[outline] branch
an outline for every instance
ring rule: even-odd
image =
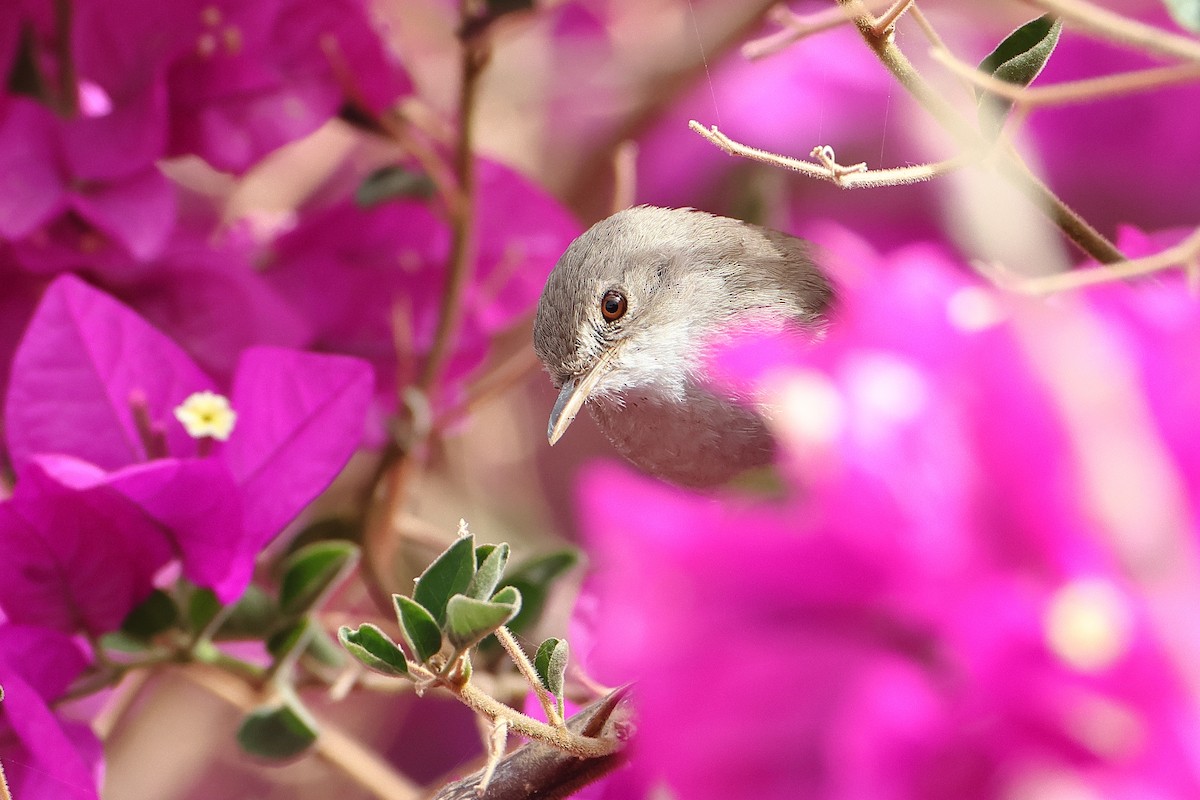
[[[363,788],[382,800],[415,800],[421,795],[420,788],[395,771],[373,751],[323,720],[314,747],[315,753]],[[178,668],[178,673],[188,680],[244,712],[252,710],[258,704],[259,692],[240,679],[217,668],[196,664]]]
[[[908,9],[914,5],[914,0],[897,0],[887,11],[876,19],[874,27],[874,31],[877,36],[883,36],[894,26],[896,22]]]
[[[1082,0],[1024,0],[1029,3],[1072,23],[1073,28],[1100,38],[1106,39],[1139,51],[1196,62],[1200,60],[1200,41],[1134,20]]]
[[[800,15],[793,12],[782,3],[772,9],[769,15],[771,19],[782,26],[781,30],[746,43],[741,47],[741,55],[750,60],[756,60],[781,51],[801,39],[850,22],[853,17],[841,6],[828,9],[809,15]],[[888,5],[888,0],[875,0],[866,4],[871,11],[884,8]]]
[[[525,800],[532,797],[547,800],[566,797],[580,788],[597,780],[625,762],[627,755],[624,749],[600,757],[580,759],[536,741],[524,745],[496,763],[486,794],[487,800]],[[580,712],[566,722],[566,729],[583,738],[599,737],[599,741],[624,740],[632,723],[632,710],[627,699],[628,691],[623,688],[615,691]],[[441,788],[433,800],[478,800],[483,770]]]
[[[988,146],[977,131],[960,116],[956,109],[929,86],[896,45],[891,35],[879,36],[874,31],[875,21],[857,0],[838,0],[839,4],[854,11],[854,21],[863,38],[901,85],[953,136],[968,153],[988,151]],[[1023,192],[1082,250],[1097,261],[1109,263],[1123,260],[1123,256],[1116,247],[1071,209],[1028,169],[1014,151],[1005,149],[998,160],[998,167],[1001,173]]]
[[[554,696],[546,690],[537,674],[534,666],[509,629],[505,626],[501,626],[495,633],[497,639],[516,665],[519,671],[525,678],[530,688],[536,695],[550,724],[554,727],[562,727],[563,721],[556,708]]]
[[[978,160],[965,156],[938,163],[889,169],[869,170],[864,162],[847,166],[836,163],[832,148],[826,145],[814,148],[810,154],[818,161],[814,162],[803,161],[745,145],[730,138],[713,126],[706,128],[693,119],[688,125],[692,130],[726,153],[799,172],[813,178],[829,181],[843,188],[859,188],[903,185],[926,181]]]
[[[568,754],[577,758],[590,759],[611,755],[623,748],[623,742],[618,738],[597,738],[581,735],[565,727],[555,727],[539,721],[500,702],[468,682],[457,686],[444,681],[439,684],[453,692],[473,710],[492,720],[502,718],[508,721],[511,730]]]
[[[1200,257],[1200,228],[1181,242],[1154,255],[1099,267],[1079,269],[1021,281],[1001,280],[1001,285],[1021,293],[1033,295],[1045,295],[1104,283],[1108,283],[1149,274],[1171,268],[1195,268]]]
[[[1071,104],[1128,94],[1175,84],[1191,82],[1200,79],[1200,62],[1131,71],[1093,78],[1069,81],[1042,87],[1020,87],[987,74],[959,59],[947,50],[933,47],[930,52],[931,58],[979,89],[1009,100],[1016,105],[1028,108]]]

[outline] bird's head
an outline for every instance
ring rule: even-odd
[[[558,441],[587,399],[618,398],[635,388],[682,400],[687,383],[700,381],[706,341],[740,312],[751,308],[794,317],[800,315],[793,302],[781,300],[779,268],[768,268],[764,279],[763,264],[784,261],[788,245],[775,244],[773,237],[800,242],[744,223],[691,210],[666,209],[644,206],[622,211],[596,224],[572,243],[551,273],[540,298],[534,328],[534,348],[560,392],[549,421],[548,436],[551,444]]]

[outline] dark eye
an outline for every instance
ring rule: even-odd
[[[601,300],[601,312],[605,320],[611,322],[619,319],[627,312],[627,301],[625,296],[621,292],[614,290],[609,290],[603,296]]]

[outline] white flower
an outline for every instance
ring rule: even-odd
[[[174,408],[174,414],[190,436],[199,439],[209,437],[221,441],[227,441],[235,425],[237,414],[232,409],[226,397],[207,390],[191,394],[180,406]]]

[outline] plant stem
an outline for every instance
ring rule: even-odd
[[[840,4],[854,12],[854,22],[863,38],[897,80],[968,152],[987,152],[988,145],[957,111],[926,82],[895,43],[892,35],[876,35],[874,17],[860,8],[857,0],[837,0]],[[1125,259],[1116,247],[1071,209],[1033,174],[1014,151],[1004,150],[997,159],[1000,172],[1031,199],[1083,252],[1102,263],[1111,263]]]
[[[464,294],[473,270],[474,246],[475,175],[472,130],[480,78],[489,59],[489,49],[485,39],[478,37],[463,41],[461,68],[462,72],[459,107],[459,134],[456,145],[454,162],[458,185],[457,195],[450,205],[452,233],[448,275],[442,297],[437,329],[432,347],[417,383],[418,388],[428,395],[433,390],[456,339],[462,316]]]
[[[473,148],[473,124],[480,79],[490,57],[490,47],[485,33],[462,40],[458,136],[455,147],[454,166],[457,187],[453,193],[444,197],[451,228],[451,242],[446,283],[442,293],[437,327],[431,349],[414,387],[426,403],[435,388],[456,341],[462,318],[464,296],[473,271],[474,253],[475,172]],[[427,425],[410,432],[405,442],[394,441],[389,445],[371,482],[363,533],[363,573],[374,602],[383,614],[391,613],[391,603],[386,572],[391,564],[393,521],[404,502],[405,493],[417,467],[415,459],[430,433]],[[467,3],[463,1],[461,11],[464,25],[468,19]],[[381,497],[375,495],[382,484]]]
[[[382,800],[414,800],[421,796],[420,788],[397,772],[374,752],[327,722],[321,721],[320,732],[314,745],[315,754],[337,769],[358,785]],[[215,667],[193,664],[181,668],[179,672],[183,677],[244,712],[252,710],[259,702],[260,688],[240,677]]]
[[[563,721],[556,708],[554,698],[543,686],[532,663],[509,629],[505,626],[501,626],[495,633],[497,639],[513,661],[536,695],[551,725],[555,727],[562,727]]]
[[[1089,34],[1112,41],[1142,52],[1192,61],[1200,61],[1200,42],[1193,38],[1176,34],[1164,29],[1133,20],[1099,6],[1080,0],[1024,0],[1029,4],[1034,5],[1071,23],[1072,27]]]
[[[468,682],[458,687],[448,687],[469,707],[490,719],[502,718],[507,720],[511,729],[529,738],[534,739],[581,758],[596,758],[609,755],[622,748],[621,740],[581,736],[564,727],[557,728],[534,719],[502,703],[483,692]]]
[[[1075,270],[1026,280],[1013,284],[1011,288],[1027,294],[1042,295],[1141,276],[1172,268],[1186,268],[1194,266],[1200,256],[1200,229],[1177,244],[1153,255],[1103,267]]]

